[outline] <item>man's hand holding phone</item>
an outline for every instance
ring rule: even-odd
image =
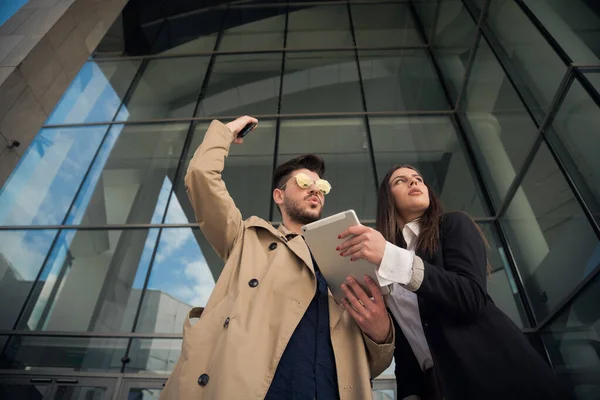
[[[232,143],[237,144],[243,143],[243,138],[256,127],[258,123],[258,119],[248,116],[242,116],[233,121],[226,124],[232,133]]]

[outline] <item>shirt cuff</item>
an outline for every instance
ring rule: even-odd
[[[414,256],[412,252],[387,242],[381,264],[377,272],[377,277],[381,286],[386,286],[395,283],[406,285],[411,281],[413,273],[413,262]]]

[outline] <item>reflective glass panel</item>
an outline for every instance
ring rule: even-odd
[[[590,273],[598,266],[598,257],[600,250],[600,243],[546,145],[542,144],[504,216],[500,219],[510,244],[521,276],[538,320],[542,320],[555,310],[559,303]]]
[[[552,361],[557,376],[572,388],[578,400],[593,400],[600,397],[600,383],[598,379],[600,368],[600,311],[598,307],[600,290],[600,276],[596,276],[593,282],[581,293],[577,295],[574,300],[558,317],[551,325],[542,331],[542,338]],[[596,252],[596,264],[600,263],[600,252]]]
[[[93,225],[135,223],[161,223],[165,213],[168,198],[172,188],[178,163],[189,127],[189,123],[183,124],[117,125],[112,126],[81,189],[77,199],[66,223],[70,224]]]
[[[515,1],[509,0],[495,0],[490,2],[489,9],[486,15],[486,23],[501,46],[500,52],[502,56],[509,58],[504,62],[517,70],[520,78],[526,87],[522,88],[532,95],[536,104],[529,104],[537,118],[541,121],[548,111],[552,101],[567,68],[554,50]]]
[[[283,47],[285,22],[286,18],[286,7],[251,7],[235,8],[231,7],[228,10],[224,29],[219,48],[220,51],[256,50],[267,49],[278,49]]]
[[[489,215],[483,205],[476,182],[472,175],[472,168],[467,162],[453,126],[448,117],[398,117],[386,118],[369,118],[378,176],[380,182],[391,167],[397,164],[409,164],[418,169],[426,181],[440,198],[446,210],[462,210],[477,218]]]
[[[157,374],[170,374],[179,358],[181,351],[182,339],[133,339],[129,356],[131,360],[126,366],[125,372],[132,373],[151,372]]]
[[[136,331],[140,332],[181,333],[186,316],[192,307],[201,307],[205,306],[223,268],[223,262],[217,255],[199,229],[185,228],[169,228],[162,231],[142,304],[142,308]]]
[[[73,338],[13,336],[1,358],[2,368],[32,371],[39,370],[49,371],[53,370],[60,371],[106,371],[120,372],[122,364],[121,358],[125,355],[128,339],[88,338]]]
[[[597,2],[585,0],[524,0],[524,2],[563,49],[576,64],[598,64],[600,57],[600,10]]]
[[[12,329],[28,295],[43,264],[45,258],[58,231],[50,230],[30,230],[28,231],[0,231],[0,329]]]
[[[106,126],[42,129],[35,138],[5,184],[0,191],[0,225],[42,225],[61,224],[73,202],[80,186],[108,129]]]
[[[81,69],[47,120],[45,124],[59,124],[112,121],[141,63],[139,60],[125,60],[116,62],[86,62]]]
[[[583,178],[582,184],[587,186],[593,198],[588,200],[588,205],[591,209],[597,221],[600,222],[600,159],[598,155],[600,148],[600,136],[597,131],[600,126],[600,109],[583,88],[578,80],[574,80],[555,117],[552,126],[572,161],[576,174]]]
[[[332,118],[330,119],[292,119],[282,121],[280,130],[278,160],[278,164],[282,164],[292,158],[309,153],[317,154],[324,158],[326,169],[325,178],[332,184],[332,191],[326,196],[323,217],[353,208],[361,220],[370,220],[375,218],[376,199],[375,194],[375,184],[366,130],[363,118]],[[278,209],[274,206],[273,217],[278,220],[281,218]]]
[[[4,378],[0,377],[0,398],[3,400],[46,400],[50,390],[50,386],[51,382],[37,383],[32,383],[28,378],[20,378],[9,376]]]
[[[18,328],[26,330],[122,332],[131,330],[133,321],[157,236],[157,229],[151,230],[97,230],[85,231],[65,230],[60,233],[42,272],[40,279],[35,285],[33,294],[24,312]]]
[[[487,250],[488,261],[492,271],[487,275],[487,290],[497,307],[502,311],[520,328],[529,327],[529,323],[518,293],[518,290],[512,272],[508,263],[506,252],[500,241],[497,230],[492,224],[484,223],[479,223],[480,226],[489,246]]]
[[[353,25],[355,32],[356,42],[357,46],[368,47],[407,46],[421,45],[422,43],[417,31],[409,10],[408,3],[399,3],[371,4],[350,4]]]
[[[456,102],[466,76],[469,60],[474,47],[477,34],[476,23],[461,1],[440,1],[434,35],[431,41],[431,50],[437,61],[451,98],[452,107],[456,107]]]
[[[444,110],[449,108],[447,101],[442,90],[441,83],[427,55],[425,50],[420,50],[400,49],[402,50],[368,51],[360,51],[359,56],[361,72],[363,81],[367,107],[367,111],[403,111],[426,110]]]
[[[412,3],[414,7],[415,11],[416,17],[423,28],[427,42],[430,42],[434,25],[436,19],[437,11],[440,1],[438,0],[413,0]]]
[[[339,52],[286,53],[285,72],[283,79],[283,96],[281,106],[281,113],[312,113],[335,112],[363,112],[356,59],[353,52],[343,51]]]
[[[215,63],[203,98],[198,109],[198,116],[225,115],[233,116],[244,115],[276,114],[280,88],[281,72],[281,53],[261,54],[225,55],[216,56]]]
[[[531,118],[486,41],[481,39],[465,91],[462,96],[459,113],[469,140],[477,157],[493,201],[498,206],[502,203],[506,194],[516,175],[520,170],[538,135],[538,131]]]
[[[229,193],[242,214],[243,219],[255,215],[268,221],[271,196],[271,183],[272,179],[276,121],[267,119],[261,119],[257,127],[244,138],[243,144],[232,144],[228,156],[225,160],[225,165],[222,177]],[[193,210],[184,186],[184,174],[182,174],[175,189],[174,195],[169,203],[166,220],[167,223],[192,223],[196,221]],[[186,172],[193,155],[202,142],[209,125],[205,123],[198,123],[195,129],[186,160]],[[223,123],[230,122],[223,119]]]
[[[192,117],[194,112],[201,86],[203,82],[210,57],[176,57],[178,58],[157,59],[149,60],[139,80],[136,84],[131,98],[124,109],[120,110],[117,120],[145,120],[163,118],[179,118]]]
[[[160,53],[166,55],[201,53],[212,52],[215,48],[216,41],[223,23],[223,19],[226,12],[224,8],[198,9],[193,12],[181,14],[167,19],[167,23],[160,33],[154,44],[153,53]]]
[[[348,8],[346,4],[343,5],[303,6],[290,6],[289,10],[287,39],[286,48],[326,48],[349,47],[354,45],[350,28],[350,23],[348,13]]]

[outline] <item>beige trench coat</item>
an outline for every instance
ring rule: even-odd
[[[286,237],[290,232],[282,226],[277,230],[269,223],[257,217],[251,217],[244,221],[228,192],[221,176],[232,138],[232,132],[220,122],[214,120],[190,163],[185,179],[188,195],[203,233],[217,253],[225,260],[226,264],[204,309],[194,308],[188,317],[200,317],[194,326],[186,319],[181,355],[161,395],[161,399],[199,400],[204,399],[261,399],[265,397],[280,359],[292,334],[308,307],[316,291],[316,280],[309,250],[301,236]],[[390,365],[393,355],[394,331],[384,345],[378,345],[364,335],[348,313],[336,303],[330,293],[329,302],[331,340],[335,356],[340,399],[372,399],[370,379],[377,376]]]

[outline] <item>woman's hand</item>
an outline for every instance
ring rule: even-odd
[[[382,261],[386,245],[386,241],[382,234],[376,230],[362,225],[357,225],[349,228],[340,234],[338,238],[343,239],[354,234],[354,237],[345,241],[335,249],[344,257],[351,257],[351,262],[360,259],[364,259],[379,267]]]
[[[342,305],[348,312],[356,322],[362,331],[372,340],[376,343],[380,344],[384,343],[390,334],[391,324],[382,294],[379,288],[372,279],[365,275],[364,280],[373,298],[369,297],[355,279],[349,276],[341,287],[346,297],[342,301]]]

